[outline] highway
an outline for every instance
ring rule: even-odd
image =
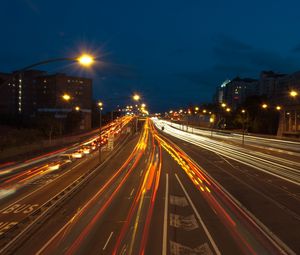
[[[300,142],[281,139],[271,138],[253,135],[244,134],[244,143],[248,145],[254,146],[260,148],[266,148],[270,149],[271,148],[275,151],[282,153],[287,153],[287,154],[300,156]],[[192,133],[208,137],[213,137],[225,141],[233,142],[241,144],[243,136],[241,133],[237,133],[231,132],[227,130],[214,130],[202,129],[192,126],[183,125],[175,123],[169,121],[165,121],[165,124],[183,131],[188,131]]]
[[[162,121],[146,119],[144,126],[138,133],[130,137],[114,157],[99,168],[93,177],[87,182],[72,196],[62,203],[52,212],[50,217],[18,244],[9,250],[16,254],[177,254],[296,254],[300,252],[298,240],[300,226],[299,185],[297,174],[299,162],[286,161],[275,156],[267,158],[261,152],[255,154],[225,145],[198,135],[199,139],[177,129],[165,126],[165,130],[161,132]],[[223,145],[228,154],[222,155],[219,149]],[[229,158],[234,150],[236,155]],[[280,168],[286,166],[281,173]],[[263,164],[260,171],[259,163]],[[209,147],[210,142],[214,150]],[[250,164],[250,158],[254,163]]]
[[[9,230],[20,223],[30,215],[43,206],[51,199],[57,195],[67,187],[99,164],[98,149],[96,142],[99,136],[92,135],[92,137],[83,142],[72,147],[50,153],[4,168],[0,169],[0,197],[1,201],[0,212],[0,238]],[[106,127],[102,130],[102,149],[105,157],[110,153],[104,151],[106,142],[105,137],[110,133],[115,132],[130,121],[129,119],[122,119]],[[119,138],[125,136],[120,134],[115,134],[115,142],[118,142]]]

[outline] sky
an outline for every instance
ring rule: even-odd
[[[93,97],[104,101],[109,106],[130,103],[123,100],[136,92],[140,93],[152,112],[178,108],[192,104],[198,104],[211,101],[217,86],[227,79],[231,79],[237,76],[258,78],[261,70],[271,70],[284,73],[291,73],[300,70],[300,20],[299,16],[300,0],[250,0],[214,0],[210,1],[198,0],[74,0],[2,0],[0,19],[1,28],[0,47],[0,72],[9,72],[39,61],[59,57],[72,57],[85,51],[95,54],[99,60],[92,70],[83,70],[74,64],[60,63],[40,67],[39,69],[51,72],[64,72],[75,75],[82,75],[93,79]]]

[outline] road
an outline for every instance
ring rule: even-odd
[[[67,157],[72,157],[72,153],[77,152],[80,147],[85,147],[90,143],[98,138],[93,136],[80,144],[71,147],[58,152],[48,154],[16,164],[12,166],[0,169],[0,197],[1,201],[0,210],[0,237],[13,227],[17,225],[30,215],[47,203],[51,199],[56,196],[67,187],[78,179],[85,175],[90,171],[99,165],[98,150],[90,151],[86,154],[82,153],[82,158],[67,160],[65,158],[61,159],[62,155],[70,155]],[[102,136],[117,129],[121,123],[126,124],[127,120],[123,119],[104,129],[102,133]],[[119,138],[125,136],[118,133],[115,137],[115,142],[119,142]],[[109,152],[103,151],[104,157],[108,156]]]
[[[157,130],[152,121],[147,119],[141,132],[133,136],[112,160],[108,161],[89,182],[67,201],[61,204],[48,220],[27,237],[24,242],[14,250],[14,254],[192,254],[296,254],[300,252],[298,241],[299,231],[299,190],[296,173],[298,165],[289,165],[282,173],[278,173],[280,167],[285,166],[281,160],[273,158],[268,159],[279,169],[267,168],[268,163],[262,166],[263,171],[258,170],[259,166],[247,163],[250,156],[245,151],[231,159],[229,155],[220,155],[220,151],[211,151],[206,142],[193,144],[194,139],[186,140],[185,133],[178,137],[173,137],[179,131],[170,127],[163,132],[159,131],[161,122],[154,121],[158,128]],[[255,162],[266,160],[261,153],[253,156]],[[213,144],[215,149],[222,145]],[[231,146],[227,150],[234,150]]]
[[[283,153],[287,153],[287,154],[300,156],[300,141],[293,141],[281,139],[271,138],[259,136],[244,134],[244,142],[245,144],[260,148],[266,148],[270,149],[271,148],[276,151]],[[192,126],[188,126],[170,122],[171,121],[164,121],[165,125],[168,125],[177,129],[204,136],[209,137],[214,137],[215,139],[219,139],[225,141],[229,141],[234,142],[240,144],[242,143],[243,135],[240,133],[236,133],[225,130],[215,130],[202,129]]]

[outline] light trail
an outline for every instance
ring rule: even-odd
[[[1,170],[0,177],[3,181],[0,181],[0,191],[2,195],[0,199],[9,196],[13,194],[20,189],[25,185],[43,177],[44,176],[61,169],[70,162],[60,159],[61,154],[69,151],[73,151],[77,148],[81,148],[83,146],[89,145],[93,142],[99,139],[99,134],[96,138],[89,138],[89,139],[81,143],[75,147],[61,149],[53,152],[42,155],[26,161],[15,166],[7,168]],[[119,133],[123,127],[127,125],[131,121],[132,117],[125,117],[116,122],[111,123],[104,127],[102,134],[104,136],[110,134]],[[31,168],[27,168],[32,165],[34,166]],[[13,190],[13,192],[9,191]]]
[[[168,139],[156,132],[156,139],[160,142],[162,146],[181,167],[214,212],[219,219],[227,229],[232,237],[243,253],[248,254],[294,254],[294,252],[281,241],[264,226],[253,219],[243,207],[236,203],[221,186],[210,176],[204,171],[193,161],[177,146]]]
[[[280,149],[282,149],[277,151],[283,152],[288,151],[287,154],[300,155],[300,142],[280,139],[270,138],[251,135],[245,134],[244,139],[245,139],[245,143],[264,148],[269,147]],[[236,142],[241,143],[242,139],[242,134],[230,132],[225,130],[213,130],[213,136],[217,138],[228,140],[233,140]],[[198,128],[196,127],[189,126],[188,125],[188,129],[192,131],[192,133],[197,134],[204,136],[210,137],[212,133],[212,130]],[[186,130],[187,126],[175,123],[172,123],[168,121],[164,121],[166,125],[168,125],[177,129]]]
[[[73,230],[78,228],[78,225],[85,215],[87,215],[93,206],[97,205],[102,197],[108,197],[104,202],[104,203],[96,212],[91,219],[84,223],[84,228],[80,232],[75,238],[65,253],[66,254],[73,254],[79,249],[81,245],[88,237],[95,226],[116,196],[136,167],[145,151],[147,143],[146,143],[149,134],[147,129],[144,129],[137,144],[131,154],[123,164],[97,192],[90,200],[85,204],[83,206],[55,235],[51,237],[47,243],[36,253],[39,254],[46,252],[51,253],[50,251],[54,250],[56,246],[57,247],[65,240],[70,237],[72,231],[72,236],[74,235]],[[113,190],[111,194],[105,195],[106,192],[110,192],[110,188],[114,183],[118,183],[117,187]],[[116,179],[120,178],[119,181]]]
[[[263,172],[285,180],[297,185],[300,185],[300,163],[277,157],[259,152],[251,151],[241,147],[228,144],[221,142],[215,141],[208,138],[178,130],[167,125],[165,125],[165,121],[157,120],[153,120],[155,124],[158,128],[165,127],[164,132],[187,142],[203,148],[223,156],[244,164]]]
[[[139,247],[139,254],[144,254],[146,248],[152,216],[158,188],[159,184],[161,171],[162,161],[162,154],[161,147],[157,145],[154,139],[154,135],[151,135],[151,140],[152,146],[150,146],[151,151],[149,156],[150,160],[148,162],[146,170],[143,176],[143,180],[139,186],[136,195],[128,213],[119,235],[112,254],[119,254],[123,246],[123,244],[128,237],[129,234],[130,236],[129,254],[133,253],[134,247]],[[147,118],[146,122],[147,124],[146,126],[152,134],[154,130],[153,124]],[[141,241],[138,243],[136,237],[138,229],[141,233]],[[130,226],[134,227],[133,228],[133,234],[129,230]],[[149,195],[149,201],[144,198]],[[140,222],[144,222],[143,226]],[[141,217],[144,220],[140,220]]]

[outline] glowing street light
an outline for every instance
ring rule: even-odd
[[[103,104],[100,100],[98,103],[98,105],[100,108],[100,110],[102,110]]]
[[[94,59],[91,55],[87,54],[83,54],[77,58],[77,60],[79,63],[80,64],[83,66],[89,66],[93,64],[94,60]]]
[[[146,106],[145,102],[144,104],[143,102],[141,105],[142,108],[145,108]]]
[[[80,109],[79,105],[78,107],[77,105],[75,108],[76,111],[79,111]]]
[[[264,109],[268,108],[268,105],[264,103],[263,105],[262,103],[262,108]]]
[[[226,103],[222,103],[221,106],[223,108],[225,108],[227,106]]]
[[[134,99],[132,100],[139,101],[140,99],[140,95],[136,94],[135,95],[134,94],[132,98]]]
[[[196,106],[195,109],[195,111],[199,111],[199,107]]]
[[[291,90],[290,92],[290,96],[295,98],[296,97],[298,96],[298,92],[294,90]]]
[[[204,109],[202,112],[205,113],[208,111]]]
[[[63,94],[62,97],[63,100],[68,101],[72,98],[71,97],[69,94]]]
[[[282,109],[281,106],[276,106],[276,110],[280,111]]]
[[[243,109],[242,108],[241,113],[245,114],[243,113],[246,113],[246,111],[247,110]]]
[[[230,112],[232,110],[229,108],[230,107],[226,108],[226,112]]]

